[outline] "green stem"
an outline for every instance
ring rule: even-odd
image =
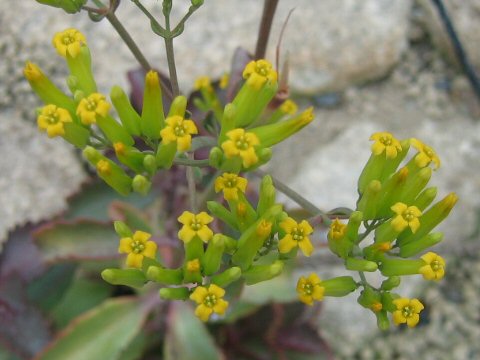
[[[196,199],[196,187],[194,173],[194,167],[190,166],[189,165],[186,169],[186,175],[188,187],[190,204],[190,207],[193,213],[197,213],[198,212]],[[189,159],[193,161],[193,154],[188,154]]]
[[[170,28],[170,20],[168,14],[165,18],[166,31],[168,35],[164,38],[166,50],[167,60],[168,65],[169,69],[170,79],[172,90],[174,97],[178,96],[180,94],[179,90],[178,81],[176,70],[174,51],[173,44],[173,37]]]
[[[270,33],[274,15],[278,4],[279,0],[265,0],[264,5],[257,41],[255,53],[255,59],[260,59],[265,58],[266,50]]]

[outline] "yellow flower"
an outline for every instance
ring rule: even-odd
[[[108,113],[110,108],[110,104],[106,100],[105,96],[99,93],[93,93],[87,97],[82,99],[78,104],[76,113],[79,117],[81,121],[84,125],[90,125],[96,123],[97,116],[106,117]]]
[[[237,128],[226,133],[229,140],[224,141],[221,146],[224,151],[227,158],[231,158],[238,155],[242,158],[244,167],[247,168],[253,165],[258,162],[258,158],[255,152],[254,146],[258,146],[260,142],[258,138],[255,134],[247,132],[241,128]]]
[[[111,174],[111,168],[110,163],[106,160],[102,160],[104,159],[100,160],[99,160],[96,165],[96,168],[99,174],[102,175],[106,176],[110,174]]]
[[[419,321],[419,314],[424,308],[423,304],[417,299],[400,298],[392,301],[397,308],[397,310],[393,312],[393,320],[396,325],[403,323],[407,323],[408,327],[413,327],[417,325]]]
[[[66,109],[60,108],[55,105],[50,104],[43,107],[37,119],[37,123],[40,130],[46,131],[49,137],[61,136],[65,135],[64,124],[68,122],[73,122],[69,112]]]
[[[280,107],[280,109],[283,113],[291,115],[293,115],[297,112],[298,108],[295,102],[289,99],[288,99],[282,103]]]
[[[212,92],[213,90],[212,86],[211,85],[211,81],[209,77],[207,76],[201,76],[195,80],[194,87],[195,90],[200,90],[204,89],[208,91],[208,92]]]
[[[60,32],[56,33],[54,37],[52,42],[57,51],[61,56],[65,57],[69,55],[73,58],[79,54],[81,47],[81,45],[86,44],[86,39],[84,35],[76,29],[70,28]]]
[[[440,256],[433,252],[429,252],[426,254],[420,257],[426,264],[419,269],[419,273],[422,274],[425,279],[430,280],[439,280],[443,278],[445,273],[445,260]]]
[[[142,267],[143,258],[146,257],[154,259],[156,254],[157,246],[155,242],[148,240],[152,236],[146,232],[140,231],[136,231],[132,237],[128,237],[120,239],[120,245],[118,249],[119,253],[127,253],[126,265],[129,267],[140,268]]]
[[[198,132],[197,128],[192,120],[186,120],[180,116],[176,115],[166,118],[166,127],[161,130],[160,133],[163,143],[168,144],[173,142],[177,142],[177,151],[184,151],[188,150],[191,146],[191,134],[197,134]]]
[[[328,235],[331,239],[336,240],[342,239],[345,234],[347,226],[339,221],[338,218],[331,223],[330,228]]]
[[[321,284],[321,280],[315,273],[311,273],[307,278],[301,276],[297,283],[296,290],[298,294],[300,301],[308,305],[313,305],[314,300],[319,301],[323,300],[325,289]]]
[[[373,134],[370,138],[370,140],[375,140],[374,144],[372,144],[371,149],[374,155],[381,155],[385,150],[386,157],[393,160],[402,149],[400,142],[395,138],[394,138],[392,134],[388,132],[378,132]]]
[[[216,178],[215,183],[215,192],[219,192],[223,190],[224,198],[227,200],[238,200],[238,191],[245,193],[247,185],[247,181],[244,177],[240,177],[236,174],[232,173],[224,173],[223,175]]]
[[[294,248],[298,246],[302,251],[305,256],[310,256],[312,253],[314,248],[313,247],[308,236],[314,231],[307,221],[303,220],[298,224],[294,219],[289,217],[281,222],[280,227],[287,233],[279,242],[279,251],[282,253],[288,253]]]
[[[433,149],[417,139],[413,138],[409,141],[419,152],[415,157],[415,162],[418,167],[422,168],[428,166],[432,161],[435,165],[435,169],[438,169],[440,166],[440,160],[436,153]]]
[[[227,87],[229,82],[230,76],[228,73],[224,73],[220,79],[219,87],[222,89],[228,88]]]
[[[260,59],[262,60],[252,61],[247,64],[243,72],[243,78],[247,80],[247,84],[256,90],[259,90],[265,83],[269,82],[274,85],[277,83],[277,72],[273,68],[270,62],[266,61],[268,60]]]
[[[179,238],[186,243],[190,242],[197,235],[202,241],[206,243],[212,238],[213,234],[212,230],[206,225],[213,221],[213,218],[205,212],[201,212],[198,214],[194,214],[185,210],[177,220],[184,225],[178,233]]]
[[[214,284],[210,284],[208,288],[202,286],[198,286],[190,296],[190,299],[194,301],[198,304],[195,311],[195,315],[205,322],[209,319],[210,315],[214,312],[218,314],[223,315],[228,307],[228,302],[223,299],[223,297],[225,294],[225,290]]]
[[[187,271],[190,272],[199,272],[201,267],[201,265],[199,260],[198,258],[187,262],[186,267]]]
[[[420,225],[420,222],[418,218],[423,214],[416,206],[408,206],[404,203],[398,202],[390,208],[397,216],[392,220],[391,224],[395,231],[399,232],[403,231],[406,227],[410,227],[412,234],[416,232]]]

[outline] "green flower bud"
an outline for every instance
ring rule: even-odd
[[[242,231],[249,227],[257,218],[257,214],[255,210],[247,199],[243,193],[239,192],[237,200],[228,200],[229,207],[234,217],[237,224],[236,228],[238,228]]]
[[[75,76],[71,75],[69,77],[68,75],[66,82],[68,87],[72,94],[73,94],[79,90],[78,85],[78,80]]]
[[[376,214],[377,209],[380,196],[380,192],[382,187],[381,183],[377,180],[372,180],[366,188],[364,192],[361,196],[360,200],[357,205],[357,209],[363,213],[363,219],[368,220],[374,219]]]
[[[87,0],[36,0],[38,3],[54,7],[63,9],[66,12],[72,14],[81,11],[82,6],[86,4]]]
[[[91,67],[91,57],[89,48],[84,44],[80,47],[80,52],[77,56],[73,57],[67,52],[66,56],[67,64],[69,68],[71,75],[75,76],[77,80],[78,84],[77,88],[83,92],[87,96],[97,91],[97,87],[96,85]]]
[[[212,147],[209,154],[209,165],[215,168],[220,169],[222,165],[223,161],[223,151],[218,147]]]
[[[353,211],[350,215],[345,232],[345,236],[349,241],[349,242],[353,243],[357,242],[359,228],[361,224],[363,219],[364,219],[363,214],[361,211]]]
[[[113,143],[120,142],[128,146],[132,146],[134,144],[134,140],[127,131],[126,129],[110,116],[103,117],[98,116],[96,122],[98,126],[109,140]]]
[[[76,111],[76,104],[74,100],[65,94],[55,85],[49,79],[35,63],[27,62],[23,71],[25,77],[34,91],[45,104],[53,104],[69,111],[74,121],[78,120],[74,115]]]
[[[191,241],[184,243],[185,255],[185,261],[189,261],[197,259],[202,259],[204,255],[204,248],[202,240],[197,236],[195,236]]]
[[[383,275],[387,277],[393,276],[406,275],[410,275],[419,274],[420,267],[424,266],[425,262],[421,259],[415,260],[407,260],[401,259],[385,258],[380,265],[380,270]]]
[[[125,129],[126,129],[130,135],[139,136],[141,133],[140,125],[141,123],[141,118],[140,116],[133,107],[129,100],[127,95],[120,86],[115,86],[111,88],[110,96],[111,100]]]
[[[127,237],[131,237],[133,234],[132,230],[122,221],[115,221],[114,224],[114,228],[119,237],[123,238]]]
[[[379,196],[377,208],[377,217],[386,217],[392,214],[391,206],[398,202],[402,199],[401,195],[404,189],[409,175],[409,171],[407,167],[403,167],[398,171],[389,179],[385,183]]]
[[[425,187],[428,183],[431,177],[432,173],[432,169],[429,167],[425,167],[412,176],[409,176],[406,183],[405,188],[401,196],[402,202],[407,203],[412,203],[417,196]]]
[[[63,136],[64,139],[73,145],[81,149],[85,147],[90,137],[90,131],[81,126],[74,122],[64,123],[65,134]]]
[[[388,312],[393,312],[397,310],[397,308],[393,301],[394,300],[399,297],[398,295],[390,293],[385,291],[386,292],[382,292],[381,296],[381,300],[383,305],[383,309],[387,311]]]
[[[156,282],[167,285],[180,285],[183,281],[183,271],[181,268],[177,269],[166,269],[159,266],[149,266],[146,273],[147,279]]]
[[[431,233],[420,239],[415,241],[410,242],[404,245],[400,246],[400,251],[399,255],[404,258],[408,258],[412,256],[416,255],[433,246],[437,244],[443,240],[443,233],[438,232],[436,233]]]
[[[386,290],[388,291],[393,289],[399,286],[401,282],[401,277],[397,276],[392,276],[382,282],[381,287],[382,290]]]
[[[217,234],[209,241],[207,249],[204,256],[202,260],[204,272],[205,275],[211,275],[215,273],[219,270],[221,263],[222,257],[225,249],[224,236],[220,234]]]
[[[160,131],[165,125],[165,119],[163,106],[162,94],[159,79],[159,74],[152,70],[145,75],[145,83],[141,121],[141,130],[144,135],[150,139],[160,139]]]
[[[168,114],[168,117],[175,116],[179,116],[183,118],[184,118],[186,110],[187,104],[187,99],[185,96],[181,95],[174,98],[170,107],[170,110]]]
[[[261,282],[269,280],[281,274],[283,270],[284,264],[281,260],[276,260],[275,262],[269,265],[258,265],[252,266],[247,270],[243,272],[243,276],[247,285],[252,285]]]
[[[453,208],[458,200],[456,193],[451,193],[445,197],[445,198],[438,202],[425,212],[423,214],[420,219],[420,226],[414,234],[409,230],[406,231],[399,236],[398,243],[399,246],[403,246],[411,242],[417,241],[425,236],[429,233],[440,223],[448,216],[450,212]]]
[[[377,325],[380,330],[384,331],[388,330],[390,326],[390,322],[388,318],[387,313],[386,311],[378,311],[380,312],[376,312],[375,315],[377,319]]]
[[[157,169],[156,162],[156,160],[154,156],[150,154],[148,154],[144,156],[143,161],[143,166],[148,173],[152,176],[154,175]]]
[[[177,144],[174,142],[172,142],[168,144],[163,144],[163,143],[159,145],[156,155],[156,162],[158,166],[158,167],[168,169],[173,165],[173,161],[175,157],[177,150]]]
[[[204,0],[191,0],[191,2],[192,6],[196,7],[200,7],[202,4],[203,6]]]
[[[125,172],[122,168],[112,161],[101,154],[91,146],[87,146],[83,151],[83,155],[90,163],[96,167],[99,177],[103,179],[107,184],[118,192],[123,195],[127,195],[131,192],[132,180]]]
[[[132,185],[133,190],[138,193],[142,195],[147,195],[151,187],[151,182],[146,178],[142,175],[136,175],[133,180]]]
[[[102,278],[107,282],[113,285],[123,285],[132,287],[137,288],[141,288],[147,281],[146,277],[142,271],[137,269],[104,269],[101,274]]]
[[[296,133],[312,121],[314,117],[312,106],[299,115],[288,120],[276,123],[253,128],[249,131],[257,135],[263,147],[268,148],[282,141]]]
[[[358,303],[362,306],[375,312],[376,312],[380,311],[382,307],[381,304],[381,295],[379,291],[375,290],[369,286],[367,286],[361,293],[357,300]]]
[[[145,154],[144,154],[133,147],[127,146],[121,142],[115,142],[113,145],[117,159],[123,164],[127,166],[131,169],[137,173],[142,173],[144,169],[144,162]]]
[[[422,211],[428,207],[433,201],[435,198],[437,194],[437,188],[435,187],[429,187],[420,193],[414,201],[412,205],[417,206],[418,209]]]
[[[237,265],[243,270],[248,269],[252,263],[258,251],[263,245],[265,241],[270,235],[274,219],[282,210],[282,206],[278,204],[273,206],[261,217],[247,229],[242,234],[238,241],[237,250],[232,257],[232,262]]]
[[[225,107],[221,121],[221,130],[218,139],[218,145],[220,146],[223,142],[227,140],[227,138],[226,133],[234,129],[235,127],[236,106],[234,104],[230,103],[225,106]]]
[[[347,270],[356,271],[360,271],[373,272],[377,270],[378,269],[378,265],[374,262],[363,259],[353,258],[351,258],[350,257],[346,259],[345,264]]]
[[[359,194],[363,194],[363,193],[368,185],[372,180],[380,180],[385,164],[387,160],[384,154],[376,155],[372,154],[366,164],[361,173],[359,177],[358,184],[358,190]]]
[[[208,201],[207,203],[207,207],[210,213],[215,217],[219,219],[233,229],[237,229],[238,231],[238,226],[236,220],[236,219],[233,214],[224,207],[224,206],[217,202],[213,201]]]
[[[189,289],[190,288],[184,287],[179,287],[175,288],[162,288],[159,290],[159,294],[162,299],[171,300],[186,300],[188,299],[190,294]]]
[[[325,289],[324,295],[326,296],[341,297],[345,296],[350,293],[356,290],[357,285],[353,278],[349,276],[340,276],[342,277],[337,277],[330,279],[322,281],[321,284]]]
[[[240,278],[242,273],[240,268],[238,267],[232,267],[217,275],[211,277],[211,282],[223,288],[234,282]]]
[[[259,198],[257,206],[257,214],[260,216],[264,214],[269,208],[275,204],[276,193],[271,176],[267,175],[263,177],[260,185]]]

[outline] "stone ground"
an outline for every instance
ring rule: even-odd
[[[461,197],[456,209],[442,227],[446,237],[441,252],[449,255],[449,269],[452,273],[441,287],[428,287],[425,296],[432,308],[430,322],[415,332],[397,332],[381,336],[376,332],[373,317],[357,305],[353,297],[336,301],[327,301],[321,322],[324,334],[345,358],[399,358],[474,359],[480,357],[478,338],[480,311],[478,304],[479,286],[473,275],[478,271],[478,242],[472,242],[470,236],[477,229],[480,204],[480,106],[471,91],[465,78],[449,63],[444,61],[444,54],[451,54],[439,34],[438,22],[427,1],[352,0],[312,2],[308,0],[285,0],[280,4],[271,39],[275,44],[283,20],[290,9],[296,7],[282,45],[282,55],[288,54],[292,69],[292,89],[300,104],[316,104],[316,119],[306,131],[277,147],[270,168],[274,174],[323,209],[353,205],[355,201],[355,181],[369,155],[369,137],[372,132],[386,130],[400,137],[418,137],[436,149],[442,160],[442,167],[435,173],[432,181],[438,186],[440,196],[454,190]],[[21,69],[27,58],[36,61],[58,84],[62,84],[67,70],[50,45],[52,33],[74,25],[86,33],[94,55],[94,67],[101,90],[106,92],[114,84],[127,85],[123,74],[135,64],[127,49],[121,45],[111,48],[118,39],[107,22],[91,23],[84,14],[67,16],[55,9],[43,8],[32,1],[11,2],[1,1],[0,7],[0,150],[4,155],[0,163],[0,245],[15,226],[50,218],[66,208],[66,197],[77,190],[85,177],[82,165],[74,151],[61,141],[51,141],[35,130],[33,109],[39,104],[22,78]],[[237,16],[236,1],[208,0],[177,43],[181,88],[188,89],[196,77],[205,73],[219,75],[227,70],[232,51],[238,44],[252,50],[261,7],[259,0],[243,0],[241,6],[245,16]],[[448,5],[476,65],[480,69],[478,58],[480,0],[465,1],[447,0]],[[124,1],[118,15],[141,45],[158,43],[131,3]],[[144,47],[147,57],[160,67],[165,63],[162,45]],[[339,270],[321,253],[317,259],[323,272]],[[412,294],[419,290],[418,282],[406,283],[406,291]],[[158,3],[145,2],[158,11]],[[365,339],[369,339],[369,347],[360,346]],[[177,15],[185,9],[175,8]]]

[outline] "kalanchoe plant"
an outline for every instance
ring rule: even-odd
[[[103,279],[110,284],[149,289],[152,282],[162,299],[174,301],[191,301],[195,307],[195,315],[204,322],[229,315],[239,284],[250,285],[267,282],[281,275],[297,256],[311,256],[315,248],[310,238],[314,231],[313,222],[289,215],[275,196],[279,189],[290,195],[329,228],[327,238],[330,251],[344,262],[346,275],[324,280],[314,272],[298,278],[296,289],[300,301],[310,306],[326,297],[343,297],[359,289],[358,304],[374,312],[380,329],[388,329],[391,318],[396,325],[405,323],[411,328],[418,323],[424,307],[418,299],[407,299],[394,292],[403,276],[420,274],[427,280],[440,280],[445,274],[445,262],[442,257],[428,250],[442,240],[442,234],[431,231],[447,217],[458,199],[453,193],[433,204],[438,189],[427,186],[433,171],[441,165],[435,151],[416,138],[399,140],[386,131],[372,134],[372,153],[358,180],[358,199],[355,209],[324,213],[268,175],[263,176],[259,185],[257,199],[247,196],[249,186],[248,176],[270,160],[273,146],[294,135],[314,119],[312,107],[300,112],[292,99],[278,101],[278,74],[270,62],[264,59],[251,60],[245,64],[240,81],[232,85],[232,79],[225,75],[215,87],[206,75],[196,81],[194,87],[200,94],[189,102],[185,96],[179,94],[173,57],[172,39],[182,32],[184,22],[203,2],[193,0],[190,10],[177,27],[171,29],[169,19],[171,1],[163,1],[163,11],[166,21],[165,28],[157,23],[139,1],[132,1],[149,17],[154,31],[165,39],[173,94],[169,104],[163,102],[164,87],[161,76],[153,70],[146,71],[142,109],[137,111],[122,88],[114,85],[109,96],[98,92],[91,65],[90,51],[85,36],[74,28],[55,34],[52,45],[65,60],[70,72],[66,82],[72,94],[65,94],[33,63],[26,63],[24,73],[32,88],[46,105],[38,111],[38,127],[50,137],[61,137],[79,149],[103,181],[120,194],[127,196],[132,192],[149,195],[157,174],[178,165],[186,166],[190,204],[177,219],[177,244],[183,251],[172,261],[163,257],[155,240],[158,235],[131,226],[127,221],[116,221],[113,227],[119,239],[118,252],[126,255],[124,266],[107,268],[101,272]],[[200,203],[197,194],[200,167],[209,169],[211,197]],[[95,12],[82,1],[39,1],[72,12],[84,9]],[[378,272],[385,278],[379,286],[369,283],[366,273]],[[208,149],[208,158],[195,159],[196,151]],[[111,10],[97,9],[97,15],[113,15]],[[211,125],[195,114],[206,114]],[[231,90],[230,98],[224,93],[227,87]],[[191,112],[192,105],[199,111]]]

